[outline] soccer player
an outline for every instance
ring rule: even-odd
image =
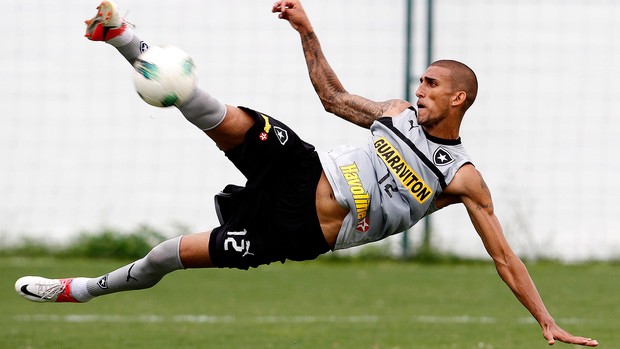
[[[205,132],[247,178],[246,187],[228,186],[219,194],[216,207],[221,226],[206,232],[169,239],[153,248],[145,257],[102,276],[91,278],[50,279],[33,276],[22,277],[15,283],[16,291],[28,300],[39,302],[86,302],[96,297],[121,291],[150,288],[170,272],[185,268],[225,267],[245,269],[284,260],[311,260],[326,252],[373,242],[408,229],[425,216],[451,204],[463,203],[501,278],[538,322],[549,345],[559,341],[588,346],[598,346],[597,340],[572,335],[558,326],[547,310],[525,266],[510,248],[494,211],[490,191],[461,143],[459,131],[464,114],[477,97],[477,80],[473,71],[461,62],[446,60],[434,62],[421,77],[415,105],[399,99],[377,102],[347,92],[329,65],[302,5],[298,0],[281,0],[273,5],[272,11],[288,22],[300,35],[311,81],[326,111],[362,127],[370,129],[372,139],[367,145],[357,148],[342,146],[328,153],[315,151],[314,147],[300,139],[290,128],[270,116],[247,108],[225,105],[203,90],[197,89],[192,97],[177,108],[189,121]],[[103,41],[115,47],[131,64],[148,47],[118,14],[117,5],[107,0],[101,3],[94,18],[87,21],[87,37],[94,41]]]

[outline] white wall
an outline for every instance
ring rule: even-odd
[[[28,236],[61,241],[83,229],[93,230],[105,225],[129,229],[143,222],[169,230],[177,222],[197,231],[216,226],[211,197],[228,182],[244,183],[242,178],[210,141],[173,109],[157,109],[140,102],[131,85],[131,68],[113,48],[83,39],[83,20],[93,16],[97,2],[68,0],[58,3],[27,0],[4,0],[0,6],[0,30],[3,34],[0,70],[0,244]],[[460,59],[476,70],[481,85],[478,100],[467,116],[461,136],[493,192],[497,212],[514,247],[523,255],[576,259],[616,257],[620,239],[616,233],[620,208],[615,199],[620,192],[615,176],[620,168],[614,136],[620,131],[619,111],[617,104],[620,45],[616,41],[620,4],[613,1],[481,1],[436,0],[435,57]],[[225,102],[255,107],[288,123],[306,140],[325,150],[342,143],[361,144],[368,134],[324,112],[308,80],[297,34],[270,11],[273,1],[238,0],[228,6],[211,0],[127,1],[118,3],[130,22],[136,23],[138,33],[151,44],[164,43],[180,46],[193,55],[199,70],[200,85]],[[404,80],[404,0],[351,0],[345,1],[309,0],[304,3],[332,65],[349,91],[376,100],[402,97]],[[446,250],[475,257],[485,253],[462,208],[454,207],[434,215],[435,243]],[[418,75],[423,68],[419,53],[415,61]]]

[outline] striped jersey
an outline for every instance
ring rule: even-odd
[[[319,152],[324,171],[334,191],[336,199],[340,205],[351,210],[344,220],[336,242],[335,249],[343,249],[379,240],[408,229],[425,216],[436,210],[434,203],[436,198],[451,181],[460,167],[472,161],[459,140],[440,139],[427,134],[417,122],[417,111],[411,107],[395,117],[384,117],[377,120],[370,127],[372,136],[366,146],[358,147],[340,146],[329,152]]]

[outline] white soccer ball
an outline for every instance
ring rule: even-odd
[[[152,47],[140,55],[134,63],[135,72],[133,78],[136,90],[142,99],[149,104],[158,107],[178,106],[191,97],[196,86],[195,66],[191,57],[184,51],[176,47],[175,46],[158,46]]]

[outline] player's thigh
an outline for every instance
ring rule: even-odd
[[[237,107],[226,105],[227,111],[226,116],[218,126],[213,129],[205,132],[216,144],[222,151],[227,151],[240,145],[244,142],[246,133],[255,123],[255,118],[243,110]]]
[[[186,268],[204,268],[213,267],[213,266],[209,252],[209,244],[211,231],[205,232],[190,235],[186,235],[182,237],[180,244],[179,252],[182,265]]]

